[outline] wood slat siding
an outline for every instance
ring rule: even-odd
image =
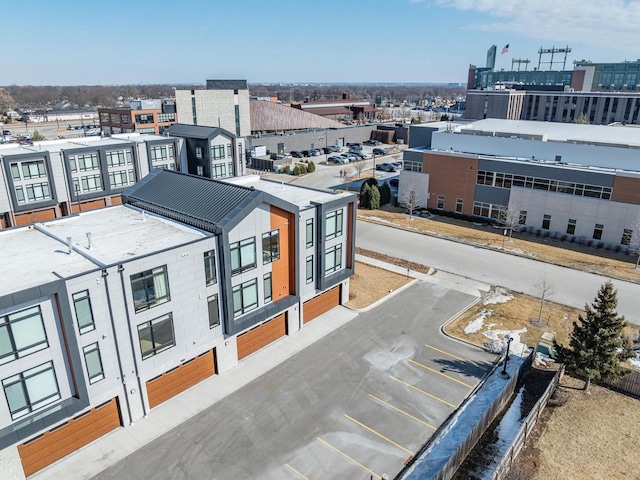
[[[83,212],[92,210],[102,208],[106,206],[106,201],[103,197],[102,199],[92,200],[94,201],[81,202],[79,207],[77,202],[72,202],[71,207],[72,213],[77,213],[81,211]]]
[[[295,270],[295,242],[294,237],[295,229],[294,226],[295,218],[293,214],[273,206],[270,206],[270,226],[271,230],[279,230],[280,236],[280,258],[271,263],[272,279],[272,297],[275,302],[291,294],[295,294],[295,282],[294,278]]]
[[[146,382],[150,409],[158,405],[211,376],[215,373],[215,349],[207,352],[187,362],[180,365],[174,369]]]
[[[308,301],[303,304],[303,322],[306,323],[316,318],[326,312],[339,305],[340,299],[340,286],[336,286],[330,290]]]
[[[240,360],[287,334],[286,327],[286,317],[284,313],[238,336],[237,341],[238,360]]]
[[[55,428],[28,442],[18,446],[18,450],[26,477],[27,477],[86,445],[105,434],[121,426],[121,422],[117,399],[113,398],[108,402],[68,421],[67,423]]]
[[[56,213],[54,208],[49,209],[37,211],[20,214],[16,214],[15,217],[16,226],[21,226],[29,224],[35,222],[40,222],[55,219],[56,217]]]

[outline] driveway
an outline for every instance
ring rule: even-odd
[[[419,282],[369,312],[364,313],[218,403],[145,446],[95,478],[250,479],[358,479],[380,478],[384,472],[392,478],[468,394],[490,367],[496,357],[477,348],[445,337],[440,331],[441,324],[476,301],[474,297],[434,284]],[[233,368],[224,375],[234,375]],[[279,348],[277,343],[267,348]]]

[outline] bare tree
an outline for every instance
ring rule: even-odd
[[[406,207],[409,211],[410,219],[413,220],[413,213],[414,209],[418,206],[418,191],[413,183],[409,183],[403,190],[400,196],[400,201],[402,205]]]
[[[350,185],[354,179],[353,170],[349,168],[346,167],[340,171],[340,176],[344,185],[346,191],[349,191]]]
[[[501,208],[499,219],[500,223],[509,230],[509,242],[512,238],[512,233],[513,229],[519,225],[521,216],[521,207],[519,203],[515,202],[510,202],[507,208]]]
[[[629,229],[625,229],[625,233],[623,235],[623,242],[626,241],[627,242],[631,253],[633,253],[636,257],[636,261],[634,269],[637,269],[640,264],[640,219],[637,219],[631,226]],[[629,230],[631,232],[629,235]]]
[[[366,167],[366,163],[364,159],[360,159],[362,160],[355,161],[353,164],[353,168],[355,171],[357,177],[360,178],[362,173],[365,169]]]
[[[539,283],[534,284],[534,287],[539,294],[540,300],[540,306],[539,313],[537,321],[538,326],[548,325],[548,322],[542,320],[542,314],[545,301],[549,299],[554,293],[553,287],[547,279],[544,276]]]

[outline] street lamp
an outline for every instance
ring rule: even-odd
[[[510,346],[511,343],[513,339],[510,335],[505,335],[505,338],[507,338],[507,344],[506,348],[504,361],[503,368],[502,372],[500,372],[499,376],[505,379],[510,378],[509,374],[507,372],[507,364],[509,356]]]

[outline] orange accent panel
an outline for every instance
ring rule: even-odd
[[[122,199],[121,195],[117,195],[110,198],[111,201],[111,205],[121,205],[122,203]]]
[[[121,424],[117,399],[113,398],[108,402],[70,420],[65,424],[49,431],[31,441],[18,446],[18,450],[26,477],[31,475],[120,426]]]
[[[29,212],[15,215],[16,226],[26,225],[31,223],[45,221],[55,219],[56,217],[55,209],[51,207],[51,209]]]
[[[270,226],[271,230],[279,229],[280,237],[280,258],[271,263],[272,279],[272,293],[274,302],[283,298],[291,294],[295,294],[295,283],[294,279],[295,271],[295,265],[294,214],[273,206],[270,206]]]
[[[353,222],[354,218],[354,204],[349,202],[347,209],[347,245],[346,268],[354,268],[354,265],[352,264],[354,240]]]
[[[478,166],[478,158],[459,155],[443,154],[431,152],[423,154],[423,173],[429,173],[429,192],[430,196],[427,201],[428,208],[436,209],[438,195],[445,195],[444,211],[455,211],[457,197],[463,199],[463,206],[462,213],[469,216],[473,214],[473,205],[475,194]]]
[[[102,199],[92,200],[94,201],[81,202],[79,207],[77,202],[71,203],[72,212],[77,213],[81,211],[88,211],[105,207],[106,205],[106,201],[103,197]]]
[[[340,304],[340,286],[336,286],[330,290],[323,293],[314,298],[309,300],[303,304],[303,323],[307,323],[330,310]]]
[[[150,409],[154,407],[202,381],[215,373],[215,348],[187,362],[180,365],[174,369],[146,382]]]
[[[238,360],[244,358],[287,334],[286,316],[284,313],[242,334],[238,335],[237,342]]]

